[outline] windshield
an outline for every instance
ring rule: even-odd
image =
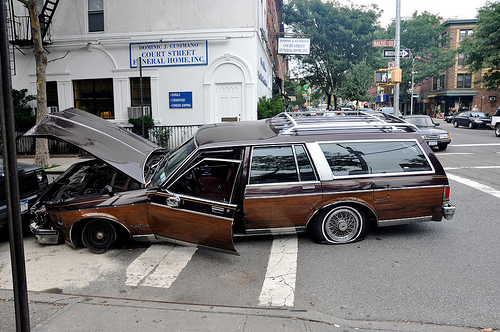
[[[430,117],[415,117],[411,118],[405,118],[405,120],[419,127],[434,127],[435,125],[431,119]]]
[[[488,116],[485,113],[481,112],[471,112],[471,117],[479,117],[484,118]]]
[[[153,186],[158,186],[165,181],[172,172],[174,170],[197,148],[193,137],[183,144],[170,152],[163,158],[154,175],[151,182]]]

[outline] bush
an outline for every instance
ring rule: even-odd
[[[16,131],[26,131],[32,127],[36,124],[36,116],[32,115],[33,109],[28,103],[29,101],[36,100],[36,96],[27,94],[28,90],[26,89],[19,90],[13,89],[12,92],[13,99],[14,117],[14,123]]]
[[[257,107],[257,111],[258,119],[270,118],[284,111],[285,108],[282,99],[280,95],[275,95],[272,99],[265,96],[260,98]]]
[[[129,123],[133,124],[132,132],[141,136],[142,136],[142,117],[138,117],[140,118],[129,118]],[[149,139],[149,129],[153,128],[154,126],[154,121],[152,117],[150,116],[144,116],[144,138]]]

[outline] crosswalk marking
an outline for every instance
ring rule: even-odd
[[[298,247],[298,240],[297,236],[290,236],[288,237],[278,237],[274,238],[269,259],[266,275],[259,298],[259,306],[293,306],[294,302],[294,297],[296,278]]]
[[[498,198],[500,198],[500,191],[494,188],[480,183],[472,180],[448,173],[447,176],[451,180],[459,182],[468,186],[479,190],[494,196]]]
[[[127,279],[126,284],[130,286],[145,286],[165,288],[169,288],[181,272],[191,259],[197,249],[196,247],[183,246],[168,244],[153,244],[127,267],[126,273]]]

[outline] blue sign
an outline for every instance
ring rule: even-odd
[[[169,95],[169,108],[192,108],[192,92],[170,92]]]

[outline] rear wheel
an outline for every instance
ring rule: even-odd
[[[108,222],[103,220],[93,220],[86,224],[83,230],[82,237],[82,241],[84,246],[88,248],[95,253],[104,253],[108,248],[116,239],[116,231],[114,227]]]
[[[468,128],[471,129],[475,128],[474,127],[474,125],[472,121],[471,120],[468,124]]]
[[[500,137],[500,123],[497,123],[495,126],[495,135],[496,137]]]
[[[312,232],[313,237],[316,242],[328,244],[340,244],[354,242],[362,239],[366,234],[368,230],[368,222],[365,213],[359,209],[348,205],[341,205],[322,211],[317,217],[313,225]]]

